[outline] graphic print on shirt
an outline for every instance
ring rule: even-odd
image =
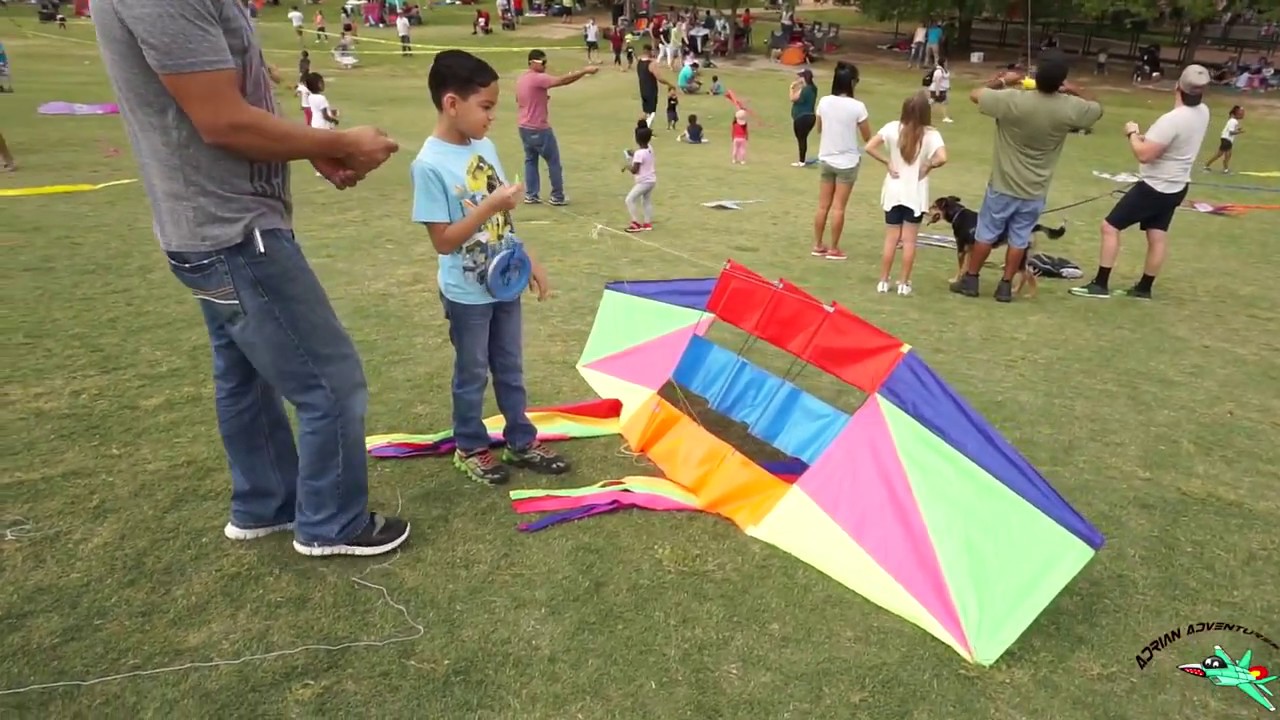
[[[491,216],[472,237],[458,249],[462,259],[462,271],[466,280],[485,286],[490,262],[500,252],[515,243],[514,228],[510,212],[505,210]],[[482,156],[477,154],[469,162],[465,176],[465,187],[455,188],[467,213],[475,211],[488,196],[503,184],[495,167]]]
[[[243,20],[239,47],[230,47],[233,57],[243,58],[239,69],[240,92],[249,104],[278,115],[266,62],[260,46],[256,41],[247,9],[238,3],[231,3],[240,7],[238,13]],[[288,164],[275,162],[251,162],[249,166],[250,180],[255,195],[285,202],[288,207]]]

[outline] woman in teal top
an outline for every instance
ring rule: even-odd
[[[791,113],[793,121],[793,128],[798,147],[798,162],[792,163],[792,167],[805,167],[807,158],[808,138],[816,124],[816,113],[817,89],[810,69],[803,69],[797,73],[798,77],[790,86]]]

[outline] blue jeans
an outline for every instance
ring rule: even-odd
[[[527,395],[523,380],[522,355],[522,316],[520,300],[479,304],[456,303],[441,296],[451,342],[456,350],[452,384],[453,432],[458,449],[465,454],[489,448],[492,440],[485,426],[483,409],[485,390],[491,372],[498,407],[505,420],[504,439],[508,447],[520,450],[529,448],[537,440],[537,430],[527,416]]]
[[[232,475],[231,522],[240,528],[253,528],[295,522],[295,538],[304,543],[341,544],[355,537],[368,523],[365,418],[368,394],[360,357],[290,230],[264,230],[259,244],[253,236],[234,246],[209,252],[168,252],[170,269],[200,303],[212,347],[214,391],[218,425]],[[299,427],[297,445],[281,397],[295,406]]]
[[[989,245],[994,244],[1000,237],[1007,237],[1008,246],[1015,249],[1025,249],[1030,245],[1035,226],[1045,209],[1046,198],[1025,199],[1012,196],[996,191],[988,186],[979,212],[975,238],[978,242]]]
[[[534,129],[519,127],[519,132],[525,155],[524,165],[526,186],[525,191],[526,197],[538,199],[540,191],[540,179],[538,161],[540,157],[546,162],[551,186],[551,201],[564,201],[563,174],[559,148],[554,132],[550,129]]]

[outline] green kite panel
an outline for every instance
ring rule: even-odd
[[[1095,554],[1090,547],[888,401],[880,404],[920,509],[976,661],[983,665],[992,665],[1050,603]]]
[[[606,290],[603,295],[593,327],[578,363],[581,366],[635,346],[644,342],[694,324],[708,316],[706,312]]]

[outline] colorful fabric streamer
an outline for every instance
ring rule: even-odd
[[[77,116],[110,115],[119,114],[119,108],[117,104],[112,103],[92,104],[74,103],[58,101],[41,104],[36,111],[43,115],[66,115]]]
[[[1280,178],[1280,171],[1267,171],[1263,172],[1249,171],[1242,171],[1237,174],[1243,175],[1259,177],[1276,178]]]
[[[546,442],[613,435],[619,432],[618,417],[622,407],[619,401],[612,399],[602,399],[567,405],[530,409],[528,415],[538,431],[538,440]],[[445,455],[453,452],[457,447],[451,430],[427,435],[403,434],[385,434],[366,437],[366,447],[370,456],[382,459]],[[496,447],[503,444],[502,433],[506,422],[500,415],[486,419],[485,424],[490,433],[492,445]]]
[[[84,192],[92,191],[137,182],[137,179],[127,179],[98,184],[75,184],[5,189],[0,189],[0,197],[19,197]]]
[[[557,489],[526,489],[509,491],[513,509],[520,514],[547,512],[553,514],[516,526],[521,532],[532,533],[560,524],[599,514],[609,513],[628,508],[658,511],[700,511],[704,509],[695,495],[675,482],[659,477],[631,476],[617,480],[612,480],[581,488]],[[804,462],[795,459],[763,463],[763,467],[785,482],[793,483],[809,468]]]
[[[1186,201],[1182,208],[1201,213],[1225,216],[1236,216],[1244,214],[1251,210],[1280,210],[1280,205],[1250,204],[1235,204],[1231,203],[1221,204],[1210,203],[1201,201]]]

